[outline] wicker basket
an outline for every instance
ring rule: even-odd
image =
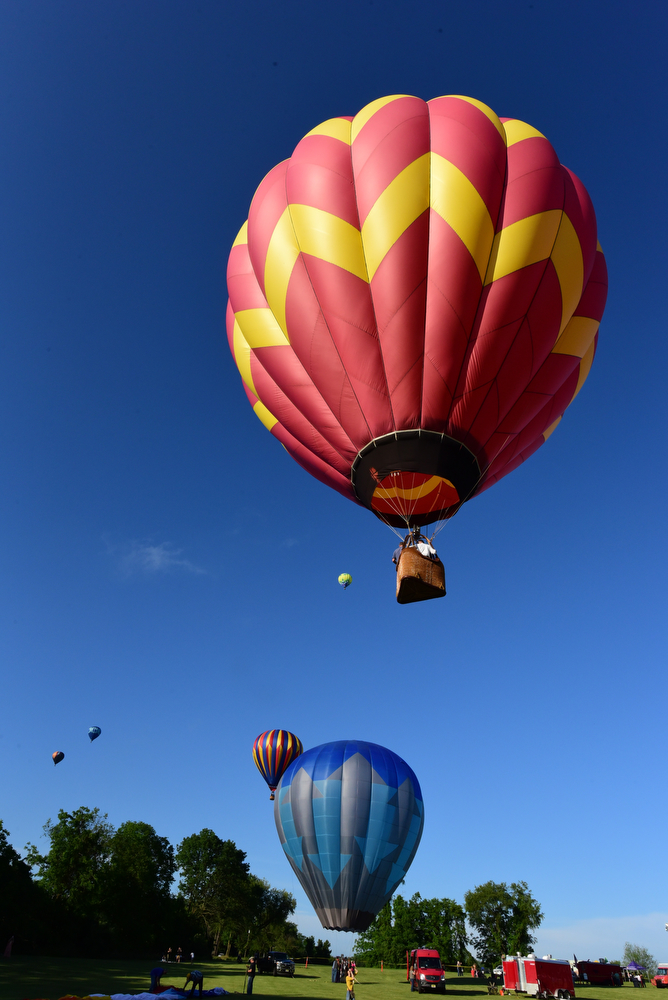
[[[446,596],[444,566],[440,559],[430,559],[425,557],[414,547],[407,547],[401,554],[397,569],[397,586],[396,590],[397,602],[403,604],[412,603]]]

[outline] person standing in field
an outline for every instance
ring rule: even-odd
[[[335,958],[332,964],[331,975],[331,979],[332,983],[336,983],[337,979],[337,961]]]
[[[355,1000],[354,989],[354,985],[357,981],[354,976],[351,970],[348,970],[346,977],[346,1000]]]
[[[458,977],[462,977],[463,975],[463,971],[462,964],[460,960],[458,960],[457,963],[457,973]]]
[[[253,991],[253,985],[254,979],[256,972],[256,965],[255,960],[252,955],[248,963],[247,972],[247,985],[246,994],[251,995]]]

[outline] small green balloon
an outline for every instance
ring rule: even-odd
[[[352,576],[347,573],[341,573],[338,578],[338,583],[342,586],[344,590],[352,583]]]

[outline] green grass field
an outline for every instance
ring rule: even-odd
[[[91,992],[100,993],[138,992],[147,989],[149,984],[149,970],[154,963],[140,961],[114,962],[87,960],[14,957],[8,960],[0,959],[0,1000],[57,1000],[68,993],[83,996]],[[253,997],[279,997],[285,1000],[335,1000],[345,1000],[345,984],[332,984],[330,967],[312,966],[307,969],[299,965],[294,979],[286,977],[256,976]],[[356,1000],[409,1000],[410,991],[403,971],[363,968],[358,971],[359,984],[356,988]],[[232,993],[242,994],[246,966],[213,962],[196,963],[195,967],[203,971],[205,989],[220,985]],[[471,999],[488,996],[486,987],[479,981],[451,976],[447,980],[448,996]],[[580,987],[575,996],[589,1000],[621,1000],[618,994],[631,988],[629,983],[619,988]],[[171,964],[162,983],[183,987],[189,966]]]

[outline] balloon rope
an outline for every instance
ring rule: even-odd
[[[460,503],[455,513],[458,513],[462,505],[469,500],[492,465],[501,452],[506,446],[508,441],[516,435],[508,434],[501,444],[492,458],[487,464],[468,493]],[[451,518],[441,520],[432,537],[436,537],[440,533]]]

